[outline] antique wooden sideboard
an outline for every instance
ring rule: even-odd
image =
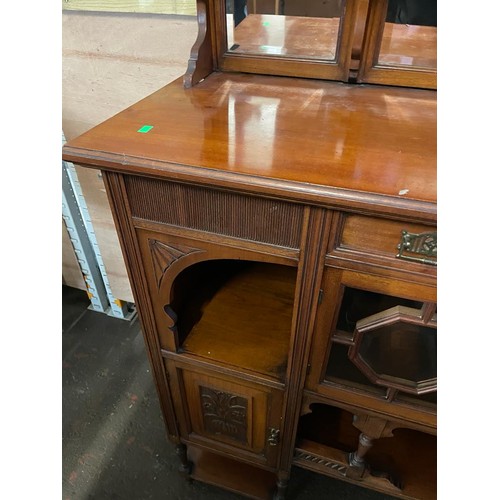
[[[169,437],[177,449],[183,474],[255,498],[285,498],[287,483],[295,465],[398,497],[427,499],[436,497],[436,322],[437,215],[436,210],[436,91],[434,2],[423,2],[427,10],[412,24],[411,9],[395,9],[392,1],[333,1],[339,11],[315,17],[287,12],[287,2],[273,2],[270,14],[249,3],[236,24],[237,2],[198,0],[199,31],[185,75],[65,145],[62,157],[76,164],[102,170],[143,329],[143,333]]]

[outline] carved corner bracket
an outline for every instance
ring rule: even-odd
[[[190,254],[204,252],[203,250],[179,244],[173,245],[168,245],[159,241],[154,239],[150,239],[149,244],[157,287],[160,289],[163,278],[168,269],[176,262]]]
[[[188,66],[183,78],[184,87],[188,89],[197,84],[212,72],[214,68],[213,63],[210,15],[210,7],[207,0],[196,0],[197,8],[198,36],[191,50]]]

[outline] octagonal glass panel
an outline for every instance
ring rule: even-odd
[[[417,384],[437,377],[437,340],[436,329],[422,325],[402,322],[398,322],[374,329],[364,333],[359,348],[358,355],[380,379],[390,378]]]

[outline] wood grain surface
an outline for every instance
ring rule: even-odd
[[[177,165],[212,169],[214,182],[217,177],[244,176],[247,188],[260,179],[276,187],[289,183],[299,183],[303,194],[315,195],[318,187],[330,192],[336,190],[384,196],[383,205],[414,200],[431,204],[435,215],[436,189],[436,93],[432,91],[371,86],[348,86],[341,83],[251,75],[214,73],[190,90],[184,89],[179,79],[73,141],[65,149],[65,158],[96,166],[111,166],[116,169],[168,177],[176,173]],[[154,127],[147,133],[137,133],[140,127],[147,124]]]
[[[211,359],[279,378],[283,378],[286,369],[290,338],[296,274],[295,270],[286,266],[274,267],[256,265],[247,272],[237,276],[219,290],[209,303],[204,306],[202,316],[198,323],[194,326],[183,345],[183,350],[207,359]]]

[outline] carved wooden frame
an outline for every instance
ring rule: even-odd
[[[383,327],[398,323],[405,323],[425,326],[432,328],[437,328],[436,322],[432,319],[428,320],[421,316],[421,312],[404,306],[396,306],[382,312],[363,319],[357,322],[353,337],[354,344],[349,348],[349,358],[356,366],[371,382],[384,387],[418,395],[435,391],[437,388],[437,377],[421,381],[408,381],[393,376],[380,374],[375,371],[366,360],[364,360],[360,353],[362,342],[366,335]]]
[[[233,71],[249,73],[300,77],[333,80],[347,81],[349,77],[352,47],[355,34],[356,18],[359,0],[345,0],[344,9],[339,32],[337,56],[335,61],[327,61],[267,55],[230,54],[227,50],[227,36],[225,7],[220,0],[197,0],[199,32],[198,37],[192,49],[187,71],[184,77],[184,84],[188,89],[197,83],[214,71]]]

